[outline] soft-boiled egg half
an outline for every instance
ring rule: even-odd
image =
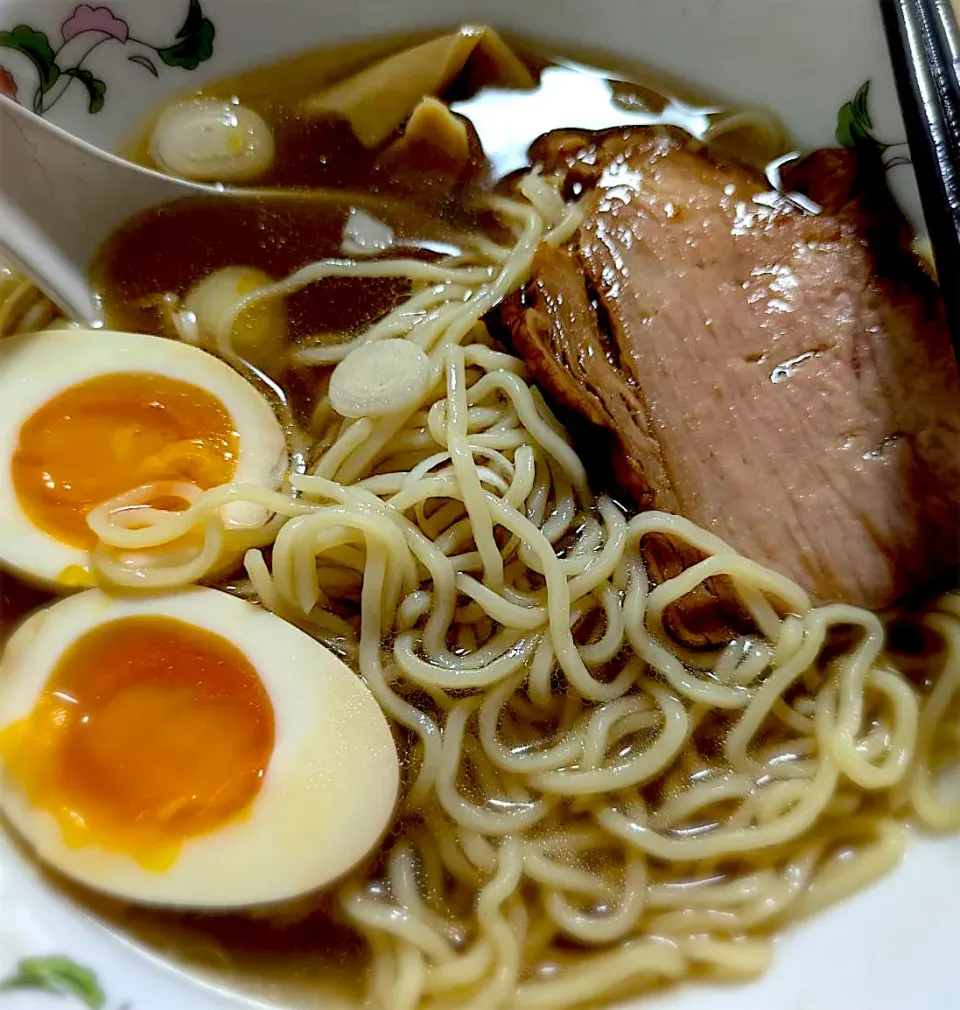
[[[290,624],[252,604],[213,589],[193,588],[167,596],[116,598],[94,589],[66,598],[29,618],[10,639],[0,666],[0,807],[14,828],[47,864],[86,886],[128,901],[193,909],[228,909],[280,902],[311,892],[338,878],[369,854],[391,822],[397,796],[400,766],[389,725],[365,683],[326,648]]]
[[[154,336],[90,330],[60,330],[13,337],[0,343],[0,564],[29,579],[62,588],[92,585],[87,560],[97,540],[87,523],[87,515],[98,506],[141,487],[186,484],[204,490],[230,483],[276,487],[286,464],[285,436],[267,400],[243,377],[219,359],[191,345]],[[221,510],[226,526],[260,526],[267,516],[262,507],[234,501]]]

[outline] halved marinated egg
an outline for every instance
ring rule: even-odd
[[[62,586],[83,585],[89,550],[97,544],[86,518],[94,508],[140,487],[189,485],[204,491],[229,482],[275,487],[286,465],[285,436],[269,404],[249,382],[223,362],[196,347],[159,337],[103,331],[75,330],[29,334],[0,342],[0,564],[36,581]],[[227,525],[246,527],[261,525],[267,514],[258,506],[236,501],[224,507],[221,514]]]
[[[10,639],[0,666],[0,810],[44,862],[89,887],[129,901],[195,909],[227,909],[284,901],[319,888],[344,874],[372,850],[390,822],[397,798],[400,767],[388,722],[364,683],[325,647],[283,620],[249,603],[213,589],[195,588],[167,596],[115,598],[93,589],[58,602],[29,618]]]

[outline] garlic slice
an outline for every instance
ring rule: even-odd
[[[429,358],[420,347],[410,341],[398,338],[381,340],[360,346],[349,354],[337,367],[332,375],[329,390],[330,402],[336,412],[347,418],[379,417],[414,409],[429,390],[431,371]]]
[[[200,344],[209,350],[218,351],[226,347],[245,360],[271,372],[284,355],[288,340],[288,321],[282,300],[276,299],[260,302],[242,311],[237,311],[244,297],[272,283],[272,278],[261,270],[247,266],[229,266],[208,275],[188,292],[184,301],[184,309],[194,315]]]
[[[150,155],[159,168],[171,174],[195,181],[230,182],[251,179],[263,174],[273,163],[275,155],[274,139],[269,126],[259,114],[232,102],[208,98],[198,98],[172,106],[164,111],[156,123],[150,145]]]

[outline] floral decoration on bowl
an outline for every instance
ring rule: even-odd
[[[116,16],[109,7],[80,4],[60,26],[58,39],[27,24],[20,24],[11,30],[0,32],[0,48],[21,53],[32,64],[36,82],[32,95],[27,96],[23,85],[11,71],[0,64],[0,94],[29,105],[39,116],[48,113],[75,83],[85,87],[89,100],[88,110],[92,115],[103,110],[109,86],[84,65],[90,55],[102,45],[109,44],[133,48],[127,60],[159,78],[162,66],[192,71],[213,56],[216,28],[204,14],[199,0],[189,0],[186,16],[172,42],[157,44],[137,37],[127,22]]]
[[[106,997],[98,982],[97,977],[92,971],[63,956],[28,957],[21,960],[10,975],[0,981],[0,994],[25,990],[72,998],[75,1003],[79,1003],[91,1010],[105,1010],[107,1003]],[[125,1004],[117,1010],[130,1010],[130,1004]]]

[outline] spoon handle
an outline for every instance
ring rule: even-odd
[[[41,223],[26,209],[29,204],[25,191],[25,176],[37,170],[37,151],[18,116],[12,115],[5,103],[0,106],[0,248],[6,261],[30,280],[68,316],[78,321],[92,323],[96,320],[97,312],[86,276],[63,251]]]
[[[87,280],[93,259],[108,235],[133,215],[154,206],[188,196],[218,192],[212,188],[178,180],[144,169],[80,140],[6,98],[0,96],[0,244],[7,256],[69,316],[84,323],[96,323],[99,313]]]

